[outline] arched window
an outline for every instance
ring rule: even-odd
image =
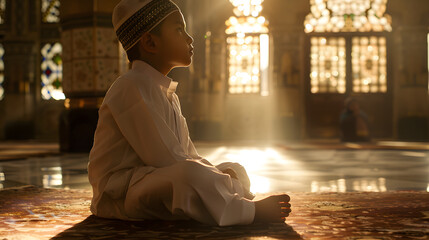
[[[386,9],[387,0],[310,0],[311,8],[311,13],[306,18],[305,23],[305,30],[307,33],[314,32],[368,32],[373,31],[377,32],[386,31],[390,32],[392,29],[391,24],[391,17],[385,13]]]
[[[60,1],[58,0],[42,0],[41,13],[42,11],[42,22],[47,23],[58,23],[60,19],[60,13],[59,9],[60,5]]]
[[[391,17],[385,13],[387,0],[310,0],[311,6],[311,13],[307,16],[304,24],[306,32],[311,34],[310,41],[311,46],[310,79],[311,93],[336,93],[343,94],[347,92],[360,93],[387,93],[387,48],[386,37],[379,33],[392,31]],[[347,81],[352,82],[347,85]]]
[[[268,23],[264,17],[259,15],[262,9],[262,5],[263,0],[230,0],[234,7],[234,12],[236,16],[231,17],[226,21],[227,29],[228,68],[229,75],[228,82],[228,92],[231,94],[260,94],[263,96],[268,96],[268,78],[269,46]]]

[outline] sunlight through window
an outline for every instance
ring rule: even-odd
[[[228,57],[228,69],[229,73],[228,84],[228,90],[230,94],[243,94],[258,93],[264,96],[268,96],[268,76],[269,54],[269,46],[268,23],[264,17],[259,15],[262,9],[262,5],[263,0],[230,0],[235,7],[234,12],[236,16],[230,17],[226,22],[227,27],[226,31],[227,35]]]
[[[3,86],[4,80],[4,49],[2,44],[0,44],[0,99],[1,101],[4,97],[4,90]]]
[[[353,92],[362,92],[366,93],[371,92],[373,93],[378,92],[387,92],[387,81],[386,38],[384,37],[379,37],[374,36],[370,37],[353,37],[352,42],[352,58],[353,80]]]
[[[391,21],[391,17],[387,14],[385,14],[386,8],[387,0],[317,0],[310,0],[311,8],[311,13],[306,18],[304,24],[306,33],[313,32],[364,32],[375,31],[379,32],[384,31],[392,32]]]
[[[311,93],[346,93],[346,52],[345,39],[340,37],[341,38],[331,37],[333,38],[317,37],[312,37],[311,40]]]
[[[276,181],[268,176],[264,176],[264,169],[274,166],[282,168],[284,167],[293,168],[298,168],[297,163],[285,157],[274,148],[269,147],[263,148],[238,148],[220,147],[205,157],[215,165],[225,162],[237,162],[245,168],[251,183],[251,192],[256,193],[265,193],[275,190]]]
[[[385,15],[387,0],[350,0],[346,1],[334,0],[311,0],[311,12],[303,23],[307,33],[336,32],[335,36],[314,36],[310,37],[311,47],[310,91],[314,94],[323,93],[335,93],[344,94],[348,92],[359,93],[388,93],[387,76],[387,39],[383,36],[351,36],[341,32],[392,32],[390,15]],[[352,56],[347,56],[350,51]],[[350,71],[351,76],[347,76]],[[352,81],[348,85],[347,81]]]

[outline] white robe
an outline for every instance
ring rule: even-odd
[[[206,160],[199,156],[189,136],[186,120],[181,113],[180,103],[175,91],[178,84],[162,74],[143,61],[134,61],[130,70],[114,82],[108,91],[99,110],[99,119],[94,139],[94,144],[89,156],[88,173],[89,181],[93,188],[93,197],[91,207],[92,213],[101,217],[122,219],[126,220],[155,219],[173,220],[178,219],[192,219],[209,224],[216,224],[220,226],[251,223],[254,218],[255,209],[250,192],[250,183],[244,168],[238,164],[228,163],[214,167]],[[238,175],[239,181],[221,172],[227,168],[233,169]]]

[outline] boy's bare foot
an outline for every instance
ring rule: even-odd
[[[288,195],[284,194],[282,195],[274,195],[258,201],[255,201],[255,212],[254,223],[263,222],[267,223],[278,222],[284,222],[286,217],[288,216],[291,211],[291,205],[289,204],[290,198]]]

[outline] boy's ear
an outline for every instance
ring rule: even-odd
[[[141,45],[146,52],[151,53],[156,53],[157,51],[157,43],[155,38],[154,35],[146,32],[146,33],[143,34],[140,40],[141,41]]]

